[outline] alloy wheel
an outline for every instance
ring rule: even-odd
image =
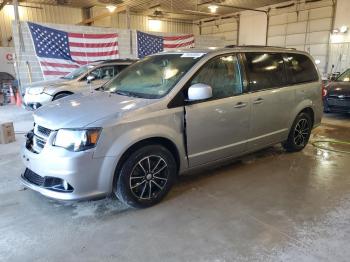
[[[149,200],[157,197],[159,194],[165,187],[168,180],[169,173],[168,166],[166,162],[162,157],[155,155],[151,155],[143,158],[133,167],[129,182],[131,192],[136,198],[144,200]]]
[[[293,139],[294,137],[294,143],[298,146],[304,146],[306,143],[307,142],[310,130],[309,124],[307,119],[303,118],[301,119],[300,119],[296,125],[294,130],[294,134]]]

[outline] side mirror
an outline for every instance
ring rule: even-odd
[[[194,101],[205,100],[211,98],[212,98],[212,90],[211,86],[205,84],[199,83],[197,84],[195,84],[189,87],[188,92],[188,100],[190,101]]]
[[[95,79],[95,76],[91,75],[88,75],[87,78],[87,82],[90,83]]]

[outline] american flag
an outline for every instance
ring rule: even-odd
[[[169,51],[177,49],[191,48],[194,47],[194,35],[190,34],[174,36],[158,36],[137,31],[137,36],[138,58],[142,58],[149,55],[163,51]]]
[[[73,33],[59,30],[28,22],[29,27],[33,41],[37,57],[39,61],[44,78],[63,76],[82,65],[99,60],[114,59],[119,57],[118,46],[118,33],[95,34]]]

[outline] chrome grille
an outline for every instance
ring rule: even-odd
[[[48,139],[50,135],[52,130],[49,129],[39,125],[35,125],[34,131],[33,144],[33,149],[38,153],[40,153],[45,146]]]
[[[46,143],[46,141],[36,136],[34,139],[36,141],[34,141],[36,145],[42,149],[42,147],[43,149]]]
[[[46,137],[48,137],[50,135],[51,131],[51,130],[41,126],[38,126],[37,129],[38,133],[39,133],[45,136]]]

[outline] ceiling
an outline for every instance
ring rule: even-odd
[[[35,3],[37,4],[62,5],[82,8],[86,8],[96,6],[106,6],[107,3],[116,4],[123,2],[124,4],[129,6],[132,12],[138,12],[147,15],[153,15],[155,10],[161,11],[160,16],[179,18],[192,20],[196,20],[200,18],[210,17],[210,15],[196,13],[191,13],[185,10],[201,11],[199,12],[209,13],[208,4],[218,3],[218,5],[225,5],[225,7],[219,6],[217,13],[218,15],[222,15],[239,11],[241,9],[226,6],[233,6],[245,8],[256,8],[279,3],[286,2],[286,0],[212,0],[214,1],[206,0],[123,0],[125,1],[117,0],[19,0],[20,4],[31,4]],[[0,0],[1,3],[4,0]]]

